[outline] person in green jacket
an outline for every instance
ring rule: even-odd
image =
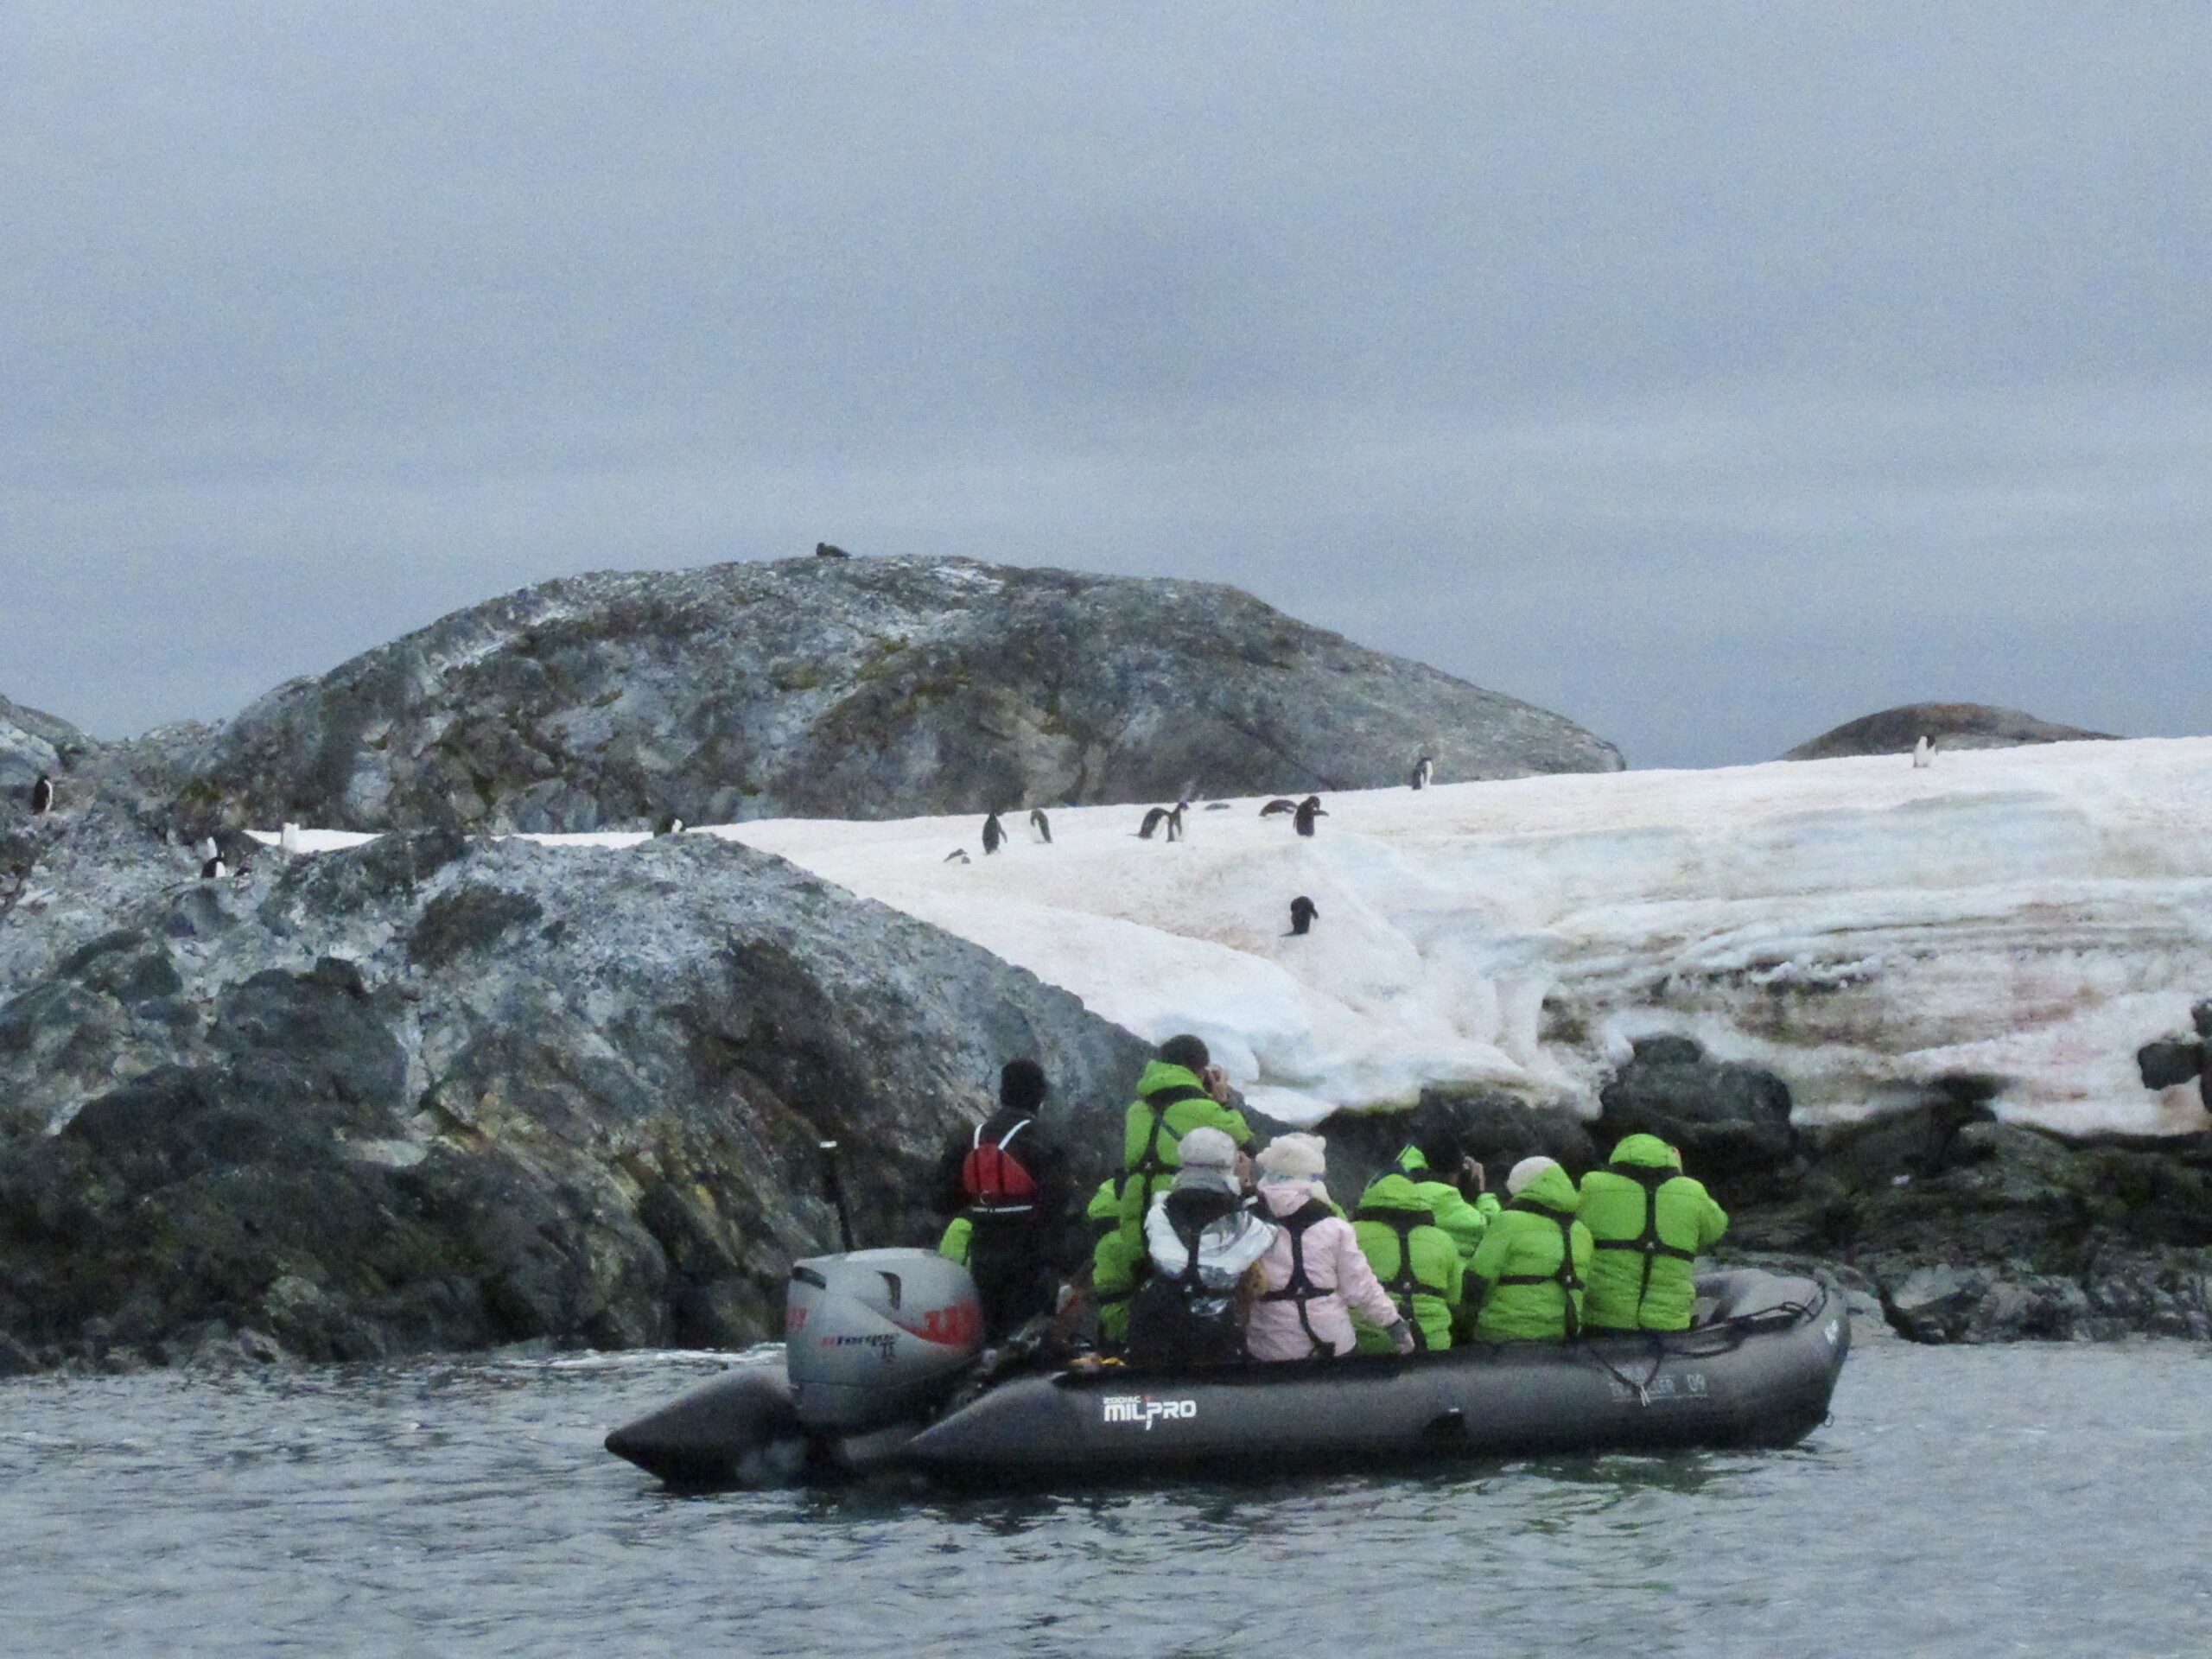
[[[1535,1156],[1517,1162],[1507,1179],[1508,1204],[1487,1229],[1468,1268],[1471,1290],[1480,1300],[1475,1334],[1485,1342],[1572,1338],[1579,1333],[1584,1285],[1592,1252],[1591,1233],[1576,1217],[1578,1197],[1573,1181],[1554,1159]]]
[[[1102,1183],[1087,1206],[1086,1216],[1096,1234],[1092,1259],[1090,1286],[1101,1348],[1109,1352],[1118,1352],[1127,1343],[1130,1300],[1136,1288],[1143,1256],[1141,1249],[1133,1252],[1120,1224],[1119,1182],[1111,1178]]]
[[[1143,1223],[1154,1198],[1169,1189],[1178,1167],[1178,1147],[1183,1135],[1201,1126],[1224,1130],[1240,1151],[1249,1151],[1255,1135],[1241,1112],[1229,1107],[1226,1076],[1211,1064],[1207,1047],[1198,1037],[1185,1034],[1165,1041],[1138,1081],[1137,1097],[1126,1110],[1122,1176],[1119,1196],[1120,1224],[1134,1260],[1144,1255]]]
[[[1680,1173],[1680,1155],[1656,1135],[1635,1133],[1616,1145],[1607,1167],[1590,1172],[1581,1185],[1578,1217],[1592,1235],[1595,1253],[1586,1294],[1585,1325],[1593,1331],[1678,1331],[1689,1327],[1694,1298],[1694,1257],[1721,1239],[1729,1218],[1700,1183]]]
[[[1453,1317],[1462,1300],[1465,1262],[1453,1235],[1437,1222],[1438,1193],[1447,1192],[1465,1208],[1465,1198],[1447,1183],[1417,1179],[1427,1169],[1422,1153],[1409,1146],[1397,1166],[1370,1182],[1360,1197],[1353,1216],[1355,1235],[1374,1273],[1411,1327],[1420,1351],[1436,1351],[1451,1347]],[[1354,1315],[1355,1338],[1359,1352],[1390,1352],[1394,1346],[1387,1334]],[[1409,1171],[1406,1159],[1417,1160]]]
[[[1471,1258],[1490,1222],[1501,1210],[1497,1198],[1484,1188],[1483,1166],[1465,1154],[1456,1136],[1447,1129],[1435,1129],[1424,1134],[1399,1154],[1395,1167],[1414,1185],[1420,1197],[1432,1207],[1434,1223],[1451,1236],[1464,1262]]]

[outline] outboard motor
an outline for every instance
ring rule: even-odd
[[[932,1251],[912,1249],[877,1249],[802,1260],[791,1268],[785,1306],[786,1365],[792,1405],[799,1423],[812,1434],[843,1435],[918,1418],[947,1397],[983,1346],[980,1300],[967,1268]]]

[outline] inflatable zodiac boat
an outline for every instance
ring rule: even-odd
[[[1364,1468],[1452,1459],[1683,1447],[1780,1447],[1794,1443],[1822,1421],[1851,1341],[1842,1294],[1823,1281],[1742,1270],[1700,1276],[1695,1324],[1687,1332],[1548,1343],[1474,1344],[1432,1355],[1369,1357],[1172,1372],[1112,1364],[987,1378],[978,1360],[981,1317],[965,1270],[925,1250],[875,1249],[811,1259],[794,1267],[787,1306],[785,1364],[740,1366],[607,1437],[607,1448],[675,1486],[782,1484],[896,1466],[949,1481],[1066,1485],[1192,1468],[1260,1474],[1293,1468]]]

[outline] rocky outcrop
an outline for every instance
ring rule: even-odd
[[[944,1135],[982,1103],[1001,1059],[1031,1052],[1047,1064],[1073,1144],[1104,1158],[1142,1052],[1131,1037],[983,951],[807,876],[779,859],[709,837],[664,837],[629,850],[554,849],[430,831],[293,863],[272,855],[237,881],[168,880],[177,854],[146,836],[106,849],[152,875],[50,900],[87,938],[36,967],[25,949],[0,990],[0,1351],[52,1362],[122,1364],[248,1353],[341,1360],[540,1339],[563,1344],[747,1343],[775,1332],[789,1260],[832,1242],[815,1143],[843,1142],[846,1187],[872,1243],[931,1237],[926,1174]]]
[[[1439,781],[1619,768],[1618,751],[1563,718],[1300,623],[1229,587],[994,566],[964,559],[806,559],[667,573],[608,573],[551,582],[454,615],[314,679],[280,687],[238,717],[184,795],[180,827],[192,836],[224,823],[296,821],[365,830],[441,826],[562,831],[649,824],[669,813],[695,823],[774,817],[897,817],[1052,804],[1172,800],[1181,795],[1342,789],[1402,783],[1418,754],[1433,756]]]
[[[1637,1040],[1631,1057],[1600,1092],[1600,1115],[1593,1131],[1600,1148],[1608,1149],[1627,1134],[1651,1133],[1682,1151],[1684,1160],[1725,1201],[1738,1203],[1771,1192],[1797,1173],[1797,1136],[1791,1122],[1791,1092],[1779,1075],[1758,1066],[1710,1060],[1696,1040],[1665,1034]]]
[[[9,816],[26,810],[27,791],[41,773],[59,777],[99,746],[65,721],[0,696],[0,823]]]
[[[2021,711],[1972,702],[1923,702],[1897,707],[1847,721],[1789,751],[1782,759],[1802,761],[1853,756],[1910,753],[1923,735],[1942,749],[1997,748],[2087,740],[2113,740],[2114,734],[2046,721]]]
[[[2212,1339],[2212,1146],[2202,1139],[2156,1144],[2079,1142],[1997,1120],[1987,1107],[1949,1097],[1817,1137],[1808,1145],[1806,1173],[1787,1192],[1736,1211],[1729,1249],[1841,1264],[1876,1293],[1889,1322],[1900,1334],[1925,1342],[2101,1338],[2143,1333]]]

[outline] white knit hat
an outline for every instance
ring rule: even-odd
[[[1210,1127],[1199,1127],[1186,1132],[1178,1144],[1179,1163],[1185,1168],[1205,1167],[1227,1169],[1234,1166],[1236,1146],[1226,1132]]]
[[[1287,1180],[1319,1180],[1325,1176],[1325,1139],[1305,1133],[1288,1133],[1277,1136],[1255,1159],[1256,1166],[1264,1178]]]
[[[1537,1155],[1522,1159],[1512,1167],[1506,1179],[1506,1190],[1509,1196],[1516,1196],[1545,1171],[1560,1167],[1555,1160],[1546,1156]]]

